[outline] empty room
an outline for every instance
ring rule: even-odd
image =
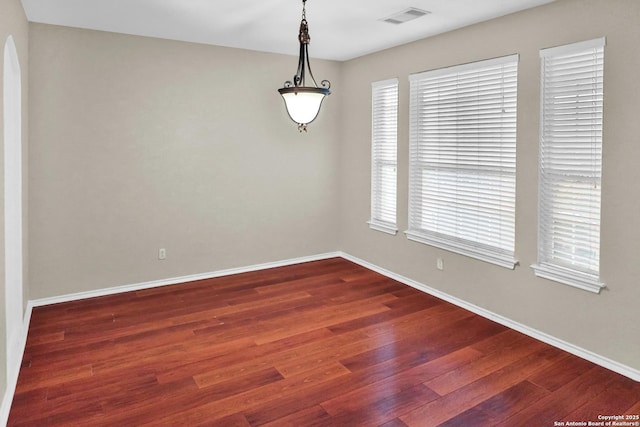
[[[4,47],[0,101],[2,217],[0,256],[0,424],[12,426],[525,426],[640,426],[640,1],[634,0],[428,0],[363,2],[328,0],[146,1],[0,0],[0,38]]]

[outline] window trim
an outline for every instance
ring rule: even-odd
[[[405,231],[407,239],[436,247],[510,269],[514,269],[518,262],[515,256],[515,182],[513,195],[514,211],[514,220],[513,235],[514,247],[512,251],[457,237],[441,234],[435,231],[416,228],[412,229],[412,216],[416,210],[412,206],[418,196],[413,194],[416,190],[412,177],[416,166],[413,153],[415,149],[414,145],[418,144],[416,132],[414,128],[417,117],[417,107],[413,105],[416,101],[414,92],[412,88],[411,95],[410,120],[410,155],[409,214],[409,229]],[[517,65],[519,61],[519,53],[506,56],[438,69],[410,75],[408,80],[412,83],[420,80],[427,76],[429,78],[454,74],[473,70],[514,63]],[[517,109],[517,82],[515,100]],[[514,181],[516,176],[514,170]]]
[[[543,137],[545,133],[545,65],[544,58],[552,56],[560,56],[580,53],[593,49],[605,48],[606,44],[606,37],[594,39],[540,50],[540,118],[539,141],[539,150],[538,217],[538,232],[537,236],[538,246],[538,262],[531,266],[536,276],[598,294],[605,286],[600,277],[600,268],[599,264],[597,274],[577,268],[573,268],[544,260],[548,257],[544,254],[540,243],[548,237],[543,237],[542,220],[543,213],[542,151]],[[596,142],[602,148],[603,138]],[[602,126],[604,111],[599,118]],[[601,234],[601,222],[598,226],[598,233]],[[602,204],[600,198],[599,211],[601,212]],[[604,74],[604,62],[601,69]],[[600,153],[600,163],[602,160],[602,153]],[[602,85],[605,79],[602,75]],[[597,219],[601,220],[601,213]],[[600,184],[600,193],[602,188]]]
[[[397,224],[397,170],[398,166],[397,157],[397,134],[398,112],[399,86],[399,82],[398,78],[393,78],[371,83],[372,93],[372,107],[371,150],[371,192],[370,219],[367,223],[371,229],[393,235],[396,235],[398,231]],[[394,196],[395,209],[394,216],[395,222],[391,222],[376,218],[377,214],[377,209],[376,204],[381,202],[376,197],[382,194],[376,194],[376,181],[381,178],[378,174],[376,163],[382,162],[376,158],[376,126],[375,105],[376,101],[375,97],[377,88],[395,88],[395,94],[396,102],[394,114],[395,126],[395,163],[392,164],[395,169],[395,198]]]

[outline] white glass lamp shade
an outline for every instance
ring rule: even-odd
[[[310,87],[291,87],[278,89],[284,100],[288,114],[293,121],[301,125],[305,125],[313,121],[318,115],[324,97],[330,93],[329,89]]]

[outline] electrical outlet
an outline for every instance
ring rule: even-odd
[[[437,260],[436,265],[438,270],[444,270],[444,263],[442,258],[437,258]]]
[[[166,258],[166,249],[164,248],[159,248],[158,253],[158,259],[161,260],[165,260]]]

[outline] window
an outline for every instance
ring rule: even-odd
[[[541,85],[542,89],[539,176],[538,264],[533,266],[536,275],[598,293],[603,286],[599,278],[600,216],[602,141],[604,38],[595,40],[541,50]]]
[[[409,228],[406,233],[409,239],[459,253],[512,269],[517,262],[514,257],[516,139],[517,76],[518,54],[504,57],[421,73],[410,76],[410,167]]]
[[[372,83],[372,172],[371,195],[371,218],[368,225],[373,229],[393,234],[397,233],[396,216],[397,163],[397,122],[398,100],[398,79],[391,79]]]

